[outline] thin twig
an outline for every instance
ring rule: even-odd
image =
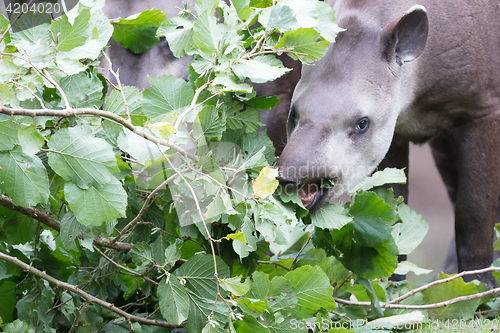
[[[54,116],[63,118],[92,115],[93,116],[97,116],[109,119],[121,125],[136,134],[156,144],[166,146],[186,156],[190,159],[197,162],[199,161],[199,157],[186,151],[182,148],[163,139],[158,138],[152,135],[145,133],[141,127],[137,127],[125,119],[118,115],[108,111],[89,108],[80,108],[59,110],[43,109],[17,109],[5,107],[4,105],[0,105],[0,113],[12,116],[28,116],[32,117],[41,116]]]
[[[118,87],[115,87],[121,94],[124,104],[126,118],[130,123],[131,119],[129,111],[129,108],[125,95],[122,84],[121,85],[119,74],[119,68],[116,73],[112,68],[112,63],[110,59],[105,51],[101,52],[108,62],[109,66],[109,70],[110,72],[115,78],[117,82]]]
[[[200,104],[196,103],[198,98],[202,91],[206,89],[213,81],[214,80],[211,80],[203,85],[197,89],[196,90],[194,96],[190,105],[183,113],[179,115],[175,123],[174,127],[177,132],[181,122],[186,115],[193,110]]]
[[[349,281],[350,281],[351,277],[355,274],[351,272],[347,278],[345,279],[344,280],[341,284],[336,287],[333,292],[333,296],[335,296],[338,291],[340,290],[343,285]]]
[[[158,286],[160,284],[159,283],[142,274],[140,274],[126,267],[119,264],[102,252],[99,248],[94,245],[93,244],[93,248],[98,252],[108,261],[114,265],[118,268],[123,270],[129,273],[133,276],[137,277],[142,278]]]
[[[42,99],[37,95],[36,94],[32,89],[25,85],[15,81],[11,80],[7,82],[10,83],[17,85],[26,89],[29,90],[32,95],[40,102],[42,109],[47,109],[44,104]]]
[[[302,247],[297,254],[297,255],[292,262],[290,266],[290,270],[292,270],[294,265],[297,261],[300,255],[305,248],[307,246],[311,239],[313,235],[312,231],[311,233],[304,245]]]
[[[60,222],[48,214],[33,207],[24,207],[16,205],[13,203],[12,199],[3,194],[0,197],[0,205],[9,209],[17,212],[34,219],[41,223],[58,232],[60,232]],[[95,236],[93,242],[100,246],[111,248],[121,251],[128,251],[132,248],[132,244],[119,242],[111,243],[112,239]]]
[[[0,43],[4,40],[7,34],[12,28],[14,25],[24,13],[24,11],[21,11],[17,17],[14,20],[7,28],[0,38]],[[34,1],[35,0],[31,0],[27,5],[29,9],[29,7]]]
[[[76,332],[76,331],[78,328],[80,319],[90,304],[90,302],[88,299],[83,305],[81,309],[79,310],[77,315],[75,319],[69,332],[67,333],[71,333]]]
[[[216,258],[215,250],[214,245],[214,240],[211,235],[209,231],[195,192],[193,188],[189,183],[184,176],[174,165],[161,149],[161,148],[158,144],[158,147],[162,154],[165,160],[169,164],[171,168],[182,180],[188,188],[192,195],[198,212],[208,238],[209,243],[211,248],[214,266],[214,274],[216,281],[217,296],[214,301],[214,305],[212,310],[207,319],[211,319],[215,311],[217,300],[220,297],[228,307],[232,313],[232,309],[222,296],[220,292],[220,288]]]
[[[288,268],[276,262],[270,261],[259,261],[256,263],[261,264],[268,264],[283,268],[284,269],[288,271],[290,271],[290,268]]]
[[[138,214],[124,227],[114,239],[114,242],[116,242],[133,226],[137,223],[144,213],[148,207],[149,206],[149,202],[154,195],[162,188],[167,185],[170,181],[177,177],[177,174],[175,174],[169,177],[152,191],[149,194],[146,198],[142,207]],[[181,174],[187,170],[183,170],[182,169]]]
[[[464,271],[452,276],[447,278],[434,281],[428,284],[418,288],[414,289],[399,297],[390,301],[386,304],[392,304],[397,303],[417,293],[430,288],[436,285],[448,282],[461,277],[467,275],[479,274],[491,271],[500,271],[500,267],[489,267],[477,270],[469,271]]]
[[[34,268],[18,259],[0,252],[0,259],[6,262],[12,263],[34,275],[43,279],[54,285],[58,288],[62,288],[78,295],[88,301],[97,304],[106,308],[125,318],[130,321],[137,322],[141,324],[172,328],[177,328],[181,326],[179,325],[157,320],[152,320],[132,315],[120,309],[114,305],[89,294],[81,289],[77,286],[58,280],[51,276],[35,268]]]
[[[484,292],[471,295],[457,297],[449,300],[437,303],[430,304],[424,305],[409,305],[386,303],[380,303],[381,308],[398,309],[421,310],[437,309],[438,308],[445,307],[460,301],[465,301],[479,298],[500,292],[500,288],[496,288]],[[344,300],[345,299],[333,298],[338,303],[347,305],[366,306],[371,306],[371,302],[356,302]]]

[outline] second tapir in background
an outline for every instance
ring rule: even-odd
[[[500,9],[497,1],[488,0],[474,1],[425,0],[421,1],[337,0],[334,6],[337,12],[337,23],[347,30],[340,33],[325,57],[311,66],[303,66],[301,78],[294,92],[288,120],[288,142],[278,162],[281,181],[303,184],[302,199],[307,208],[314,209],[334,195],[339,195],[365,178],[381,163],[390,149],[387,160],[400,167],[408,163],[408,142],[424,143],[429,140],[436,163],[455,206],[455,222],[456,244],[459,271],[488,267],[492,261],[493,229],[500,192]],[[468,275],[468,279],[479,278],[490,286],[495,285],[492,274]],[[317,184],[323,179],[333,180],[335,189],[321,190]]]

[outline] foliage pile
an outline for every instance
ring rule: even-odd
[[[29,11],[20,16],[12,29],[7,18],[0,16],[3,37],[0,44],[0,288],[0,316],[6,332],[129,332],[157,332],[182,327],[188,332],[307,332],[296,323],[344,322],[384,316],[382,307],[391,308],[389,301],[404,293],[405,283],[396,288],[387,278],[395,272],[422,271],[408,263],[398,265],[397,254],[409,254],[421,241],[427,230],[427,223],[389,189],[368,190],[386,183],[405,181],[403,171],[389,170],[375,174],[353,192],[352,203],[327,205],[309,215],[296,193],[274,193],[277,185],[272,144],[264,131],[260,132],[259,110],[275,107],[277,97],[257,97],[251,83],[271,82],[289,71],[274,55],[284,53],[307,64],[322,57],[340,29],[334,22],[334,12],[327,4],[313,0],[285,0],[277,2],[254,0],[233,0],[230,6],[217,0],[199,0],[193,9],[183,8],[177,17],[168,18],[158,9],[110,22],[101,11],[102,2],[86,0],[55,21],[48,14]],[[189,81],[171,76],[149,77],[150,90],[122,85],[110,65],[109,71],[119,82],[115,85],[98,71],[99,59],[111,37],[138,54],[158,43],[158,36],[165,36],[176,57],[192,55]],[[473,283],[459,295],[444,288],[440,294],[424,294],[430,302],[437,302],[482,291]],[[478,298],[447,313],[449,317],[472,314],[480,302]],[[372,311],[351,305],[348,300],[368,301]],[[402,302],[424,302],[420,292]],[[404,305],[400,310],[385,310],[386,316],[406,312]]]

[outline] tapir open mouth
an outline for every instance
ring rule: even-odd
[[[304,207],[309,210],[314,210],[322,205],[328,200],[329,194],[328,188],[321,187],[322,181],[311,182],[304,184],[299,187],[298,193]]]

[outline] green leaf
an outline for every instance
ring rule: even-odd
[[[137,267],[141,267],[143,268],[153,262],[153,260],[152,247],[146,243],[144,242],[140,242],[134,244],[130,252],[130,255]]]
[[[176,261],[180,259],[182,254],[181,248],[183,243],[180,239],[176,239],[175,242],[167,247],[164,252],[164,258],[165,266],[169,269],[175,265]]]
[[[114,25],[113,37],[117,43],[122,43],[124,47],[130,50],[134,53],[139,54],[145,52],[159,43],[159,39],[156,35],[158,28],[166,18],[166,14],[162,13],[161,9],[150,9],[142,12],[138,14],[132,15],[124,19],[120,18],[116,21],[112,21],[113,27]]]
[[[67,96],[70,106],[76,108],[83,108],[87,107],[94,108],[99,108],[102,104],[101,100],[103,96],[103,86],[101,81],[95,72],[89,73],[85,72],[81,72],[76,74],[68,76],[62,79],[59,84]],[[58,104],[62,107],[65,107],[63,100]]]
[[[35,333],[35,330],[29,325],[25,322],[18,319],[15,320],[15,321],[8,324],[4,327],[4,333]],[[6,321],[8,319],[4,317]]]
[[[391,236],[386,242],[374,247],[362,246],[355,239],[355,232],[351,224],[349,224],[340,230],[335,230],[331,231],[335,247],[340,253],[335,254],[338,260],[349,270],[358,276],[363,278],[370,279],[388,277],[393,273],[396,268],[398,263],[397,258],[398,251],[395,243]]]
[[[178,278],[174,276],[170,276],[167,278],[163,278],[160,282],[157,291],[160,310],[166,321],[176,324],[180,324],[188,318],[189,310],[189,299],[187,289],[180,283]]]
[[[89,36],[86,32],[88,27],[89,27],[90,13],[88,9],[84,9],[75,19],[73,24],[69,23],[67,15],[63,15],[60,19],[54,21],[51,26],[51,31],[58,42],[58,50],[63,52],[72,50],[74,48],[83,45]]]
[[[155,160],[161,157],[162,154],[156,145],[152,142],[128,130],[122,130],[119,135],[117,139],[117,144],[120,149],[125,152],[131,155],[135,159],[139,162],[143,164],[150,160]]]
[[[0,317],[7,322],[11,322],[13,319],[14,309],[16,305],[16,297],[15,293],[16,287],[16,283],[11,281],[4,281],[0,283],[0,295],[2,295],[2,302],[0,302]],[[17,331],[20,333],[24,333],[26,331]],[[16,332],[13,329],[12,332]]]
[[[333,289],[327,276],[318,266],[313,267],[309,266],[302,266],[286,274],[284,278],[289,281],[294,289],[298,301],[296,309],[303,317],[311,316],[321,308],[323,308],[328,311],[335,309],[335,303],[332,297]]]
[[[209,138],[215,137],[219,140],[222,138],[223,130],[224,132],[226,123],[225,114],[220,115],[215,107],[216,106],[207,105],[199,112],[193,125],[193,131],[194,139],[198,141],[203,135]]]
[[[274,48],[279,48],[283,47],[298,53],[304,53],[304,55],[297,55],[289,53],[292,58],[300,60],[305,63],[312,62],[319,59],[325,55],[329,46],[329,42],[325,40],[319,41],[317,40],[322,36],[312,28],[300,28],[295,30],[285,32],[278,43]]]
[[[65,193],[65,197],[69,204],[70,208],[74,213],[79,222],[85,225],[94,225],[98,226],[105,222],[108,222],[116,218],[125,217],[125,212],[127,205],[127,195],[120,182],[113,177],[108,182],[99,188],[93,186],[87,189],[82,189],[70,182],[66,183],[64,189]]]
[[[353,221],[353,217],[349,216],[349,211],[344,208],[343,205],[337,205],[327,204],[310,213],[312,224],[317,227],[325,229],[340,229],[349,223]]]
[[[356,282],[364,286],[369,297],[372,305],[372,312],[373,310],[375,316],[378,317],[382,317],[384,313],[380,305],[378,298],[371,281],[367,279],[363,278],[357,278]]]
[[[28,126],[22,126],[18,133],[18,138],[24,152],[29,155],[35,155],[41,148],[44,142],[43,136],[37,132],[36,127],[33,123],[32,125]]]
[[[37,229],[37,225],[33,219],[25,215],[13,211],[3,207],[0,207],[1,235],[3,240],[8,242],[10,244],[24,244],[32,241],[36,234]]]
[[[203,12],[198,18],[193,28],[193,40],[196,46],[203,52],[209,54],[216,53],[220,49],[222,45],[220,45],[223,35],[223,31],[221,25],[217,24],[217,19],[208,12]]]
[[[217,73],[215,78],[213,81],[213,85],[221,85],[222,87],[220,88],[222,92],[230,91],[250,93],[253,91],[253,85],[246,83],[240,83],[239,78],[232,74]]]
[[[461,277],[451,281],[436,285],[428,289],[423,291],[424,296],[429,302],[431,304],[442,302],[457,297],[470,295],[478,293],[478,286],[473,282],[465,283]],[[446,319],[469,319],[473,317],[476,309],[479,305],[481,300],[480,298],[470,300],[457,302],[446,307],[428,310],[429,316],[433,318]],[[442,273],[438,276],[438,280],[444,279],[452,276]]]
[[[250,5],[251,7],[262,8],[266,8],[272,6],[274,2],[272,1],[274,0],[250,0]]]
[[[237,13],[239,18],[244,21],[248,20],[252,12],[251,8],[249,7],[250,5],[250,0],[232,0],[231,2],[233,5]]]
[[[84,189],[93,185],[102,186],[114,179],[111,173],[119,171],[116,163],[116,159],[111,146],[104,140],[93,136],[91,132],[91,128],[87,126],[77,126],[72,128],[64,128],[55,133],[48,142],[48,162],[52,169],[67,181],[73,181],[78,186]]]
[[[163,75],[157,78],[153,78],[148,76],[148,80],[151,85],[151,89],[145,89],[143,92],[143,111],[146,116],[152,120],[161,121],[170,113],[174,111],[182,111],[182,109],[190,105],[194,96],[194,91],[183,79],[177,78],[171,75]]]
[[[193,33],[194,21],[182,16],[177,16],[165,20],[162,24],[158,29],[157,34],[158,37],[164,36],[168,43],[169,47],[174,55],[174,56],[178,58],[183,57],[190,53],[193,48]]]
[[[298,23],[293,10],[287,5],[284,5],[279,7],[274,7],[267,9],[263,10],[259,18],[259,22],[269,30],[273,28],[278,28],[282,31],[291,30],[297,28]]]
[[[416,275],[428,274],[432,272],[432,270],[421,268],[410,262],[406,261],[403,261],[397,264],[399,265],[395,271],[395,274],[404,275],[408,274],[408,272],[412,272]]]
[[[318,22],[314,29],[320,33],[322,37],[332,43],[335,42],[335,39],[338,33],[345,30],[345,29],[339,27],[335,22],[335,11],[331,8],[329,3],[321,2],[316,0],[315,4],[318,15],[317,20]]]
[[[353,219],[354,238],[359,245],[364,246],[374,247],[384,242],[391,237],[392,228],[391,227],[397,215],[395,211],[379,197],[374,192],[364,192],[357,195],[356,196],[354,204],[349,208],[349,212]]]
[[[32,44],[36,44],[39,42],[46,44],[50,43],[49,31],[51,27],[50,22],[50,15],[39,12],[35,13],[29,11],[20,16],[13,28],[14,33],[11,33],[12,43],[17,47],[20,40],[24,40]]]
[[[276,179],[278,176],[278,170],[270,167],[264,167],[260,172],[259,176],[252,182],[252,186],[255,197],[263,199],[273,194],[278,186],[280,182]]]
[[[185,286],[193,293],[203,298],[212,299],[217,292],[217,288],[216,279],[214,275],[214,263],[212,255],[204,254],[199,254],[192,257],[178,269],[179,277],[185,280]],[[230,276],[228,266],[218,257],[216,257],[218,276],[221,279],[226,278]]]
[[[249,288],[249,284],[248,279],[241,283],[241,277],[234,277],[232,278],[228,278],[222,279],[219,281],[221,286],[227,291],[228,291],[237,296],[243,296],[248,292]]]
[[[398,207],[398,213],[403,223],[398,223],[393,227],[392,234],[398,248],[400,254],[409,254],[421,243],[428,231],[429,227],[427,223],[420,214],[418,214],[408,206],[403,204]]]
[[[250,60],[245,60],[243,59],[239,60],[233,68],[233,71],[238,78],[242,81],[247,78],[256,83],[262,83],[274,80],[280,77],[291,70],[287,68],[284,68],[282,63],[273,56],[260,56]]]
[[[248,108],[243,111],[238,111],[228,110],[226,113],[226,121],[228,129],[238,129],[245,128],[245,133],[253,133],[260,127],[265,125],[260,122],[259,110],[255,108]]]
[[[280,99],[276,96],[257,96],[259,97],[252,98],[248,100],[244,101],[244,103],[257,109],[262,110],[268,110],[274,108],[280,101]]]
[[[129,113],[130,115],[141,114],[140,109],[142,105],[142,95],[137,87],[131,86],[122,85],[122,87],[128,107]],[[121,94],[118,90],[114,89],[109,95],[104,105],[104,110],[105,110],[121,115],[126,115],[125,110],[124,101]]]
[[[66,250],[74,250],[78,252],[79,248],[75,242],[76,238],[79,236],[82,231],[82,229],[80,224],[73,213],[74,212],[67,212],[61,220],[60,223],[60,233],[61,241],[63,245]]]
[[[11,151],[0,152],[0,189],[10,197],[15,205],[19,205],[25,207],[34,206],[40,203],[46,203],[49,196],[49,182],[46,170],[41,160],[36,156],[26,154],[18,149]]]
[[[245,333],[249,332],[256,333],[269,333],[269,330],[266,328],[253,317],[251,316],[245,316],[243,319],[235,322],[234,325],[237,333]]]
[[[361,190],[366,191],[371,189],[375,187],[381,186],[387,184],[391,184],[395,183],[400,184],[406,184],[406,175],[402,169],[391,168],[387,168],[382,171],[378,171],[353,188],[351,194]]]
[[[18,136],[18,132],[21,128],[21,125],[15,122],[11,119],[0,122],[0,151],[11,150],[13,149],[15,145],[19,145],[20,143]]]
[[[210,299],[200,297],[194,293],[188,292],[188,295],[190,299],[189,315],[188,316],[189,320],[184,323],[183,328],[188,332],[201,332],[208,321],[208,317],[214,310],[213,319],[217,319],[218,322],[223,324],[229,322],[229,311],[227,305],[223,302],[217,302],[214,306],[214,300],[212,296]]]

